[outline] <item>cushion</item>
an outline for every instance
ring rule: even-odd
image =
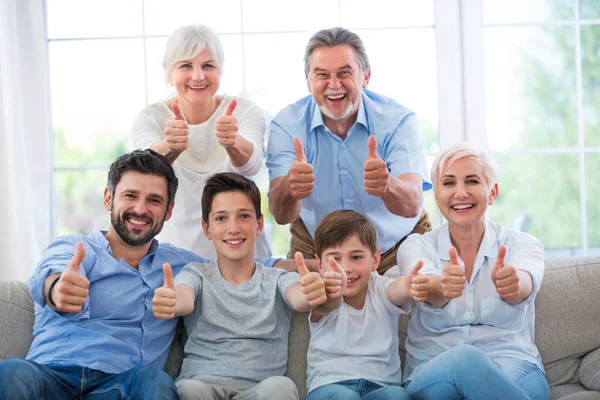
[[[596,392],[587,391],[583,386],[576,384],[568,384],[566,385],[559,385],[551,388],[551,400],[600,400],[600,393]]]
[[[28,287],[25,283],[17,281],[0,281],[0,322],[0,356],[0,360],[12,358],[25,358],[33,339],[32,334],[34,319],[34,305]]]
[[[600,348],[592,352],[587,354],[583,359],[580,366],[579,373],[579,379],[582,384],[589,389],[596,391],[600,391]]]
[[[293,380],[297,387],[300,399],[306,398],[306,386],[307,354],[310,337],[308,318],[308,313],[293,312],[291,320],[289,337],[288,342],[288,359],[286,376]]]

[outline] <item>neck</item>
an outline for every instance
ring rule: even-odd
[[[366,287],[362,292],[352,297],[344,297],[344,301],[351,307],[357,310],[361,310],[364,306],[364,305],[366,298],[368,287]]]
[[[217,264],[223,278],[230,283],[237,285],[243,284],[249,281],[252,277],[256,269],[256,263],[254,259],[246,260],[231,260],[219,255],[217,257]]]
[[[176,99],[176,101],[179,105],[189,125],[197,125],[205,122],[212,117],[216,110],[219,106],[222,99],[221,97],[213,96],[210,100],[200,104],[191,104],[184,99],[180,98]]]
[[[121,239],[111,227],[105,236],[106,240],[109,242],[113,255],[115,259],[121,258],[134,268],[137,269],[141,260],[148,254],[152,241],[142,246],[130,246]]]
[[[458,226],[449,224],[449,231],[451,242],[457,250],[459,256],[465,264],[465,268],[469,276],[473,266],[474,261],[481,244],[485,230],[485,221],[481,221],[476,224],[467,226]]]
[[[323,116],[324,123],[330,131],[334,134],[338,136],[342,139],[345,140],[350,129],[355,123],[357,118],[357,111],[355,114],[343,120],[334,120],[329,118],[324,115]]]

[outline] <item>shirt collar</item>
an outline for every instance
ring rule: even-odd
[[[314,105],[313,110],[310,128],[309,131],[310,132],[320,126],[325,126],[322,114],[320,109],[313,97],[312,101]],[[364,95],[364,91],[361,96],[360,101],[356,122],[362,124],[368,131],[369,127],[366,110],[364,102],[365,93]]]
[[[489,221],[486,221],[484,234],[478,252],[489,258],[497,258],[498,244],[494,230]],[[449,250],[452,245],[449,233],[449,227],[447,222],[440,229],[440,233],[437,242],[437,248],[439,259],[449,261]]]
[[[110,244],[105,237],[108,231],[102,230],[95,230],[91,235],[98,243],[102,245],[109,254],[114,257]],[[151,255],[155,254],[158,248],[159,244],[158,240],[152,238],[152,242],[147,255]]]

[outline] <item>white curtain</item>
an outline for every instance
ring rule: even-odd
[[[0,0],[0,214],[0,280],[14,279],[25,281],[30,277],[50,237],[51,210],[50,205],[51,181],[51,130],[49,81],[47,63],[47,46],[43,0]]]

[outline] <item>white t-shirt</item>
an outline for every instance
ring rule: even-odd
[[[225,95],[216,111],[206,122],[196,125],[189,125],[188,149],[181,153],[173,165],[180,184],[175,199],[175,205],[171,219],[165,223],[162,231],[158,237],[160,241],[168,242],[208,258],[216,258],[216,251],[211,241],[206,238],[202,228],[202,220],[201,199],[206,180],[213,174],[226,171],[239,173],[245,176],[255,176],[261,168],[264,149],[264,138],[266,126],[264,112],[258,106],[248,99]],[[238,133],[255,146],[253,152],[247,163],[240,167],[232,166],[225,150],[218,142],[216,135],[216,120],[221,116],[232,99],[238,100],[233,114],[238,120]],[[141,111],[133,122],[130,134],[135,148],[149,148],[152,144],[164,139],[166,123],[175,117],[170,108],[163,101],[148,106]],[[255,256],[259,258],[267,258],[271,256],[271,250],[264,234],[257,239]]]
[[[365,304],[361,310],[357,310],[343,302],[340,308],[326,315],[317,323],[310,322],[311,337],[307,357],[307,388],[309,392],[323,385],[350,379],[366,379],[384,386],[400,385],[402,381],[401,361],[399,355],[398,323],[399,315],[410,311],[410,302],[401,308],[391,303],[388,298],[387,291],[393,280],[373,273],[370,278]]]

